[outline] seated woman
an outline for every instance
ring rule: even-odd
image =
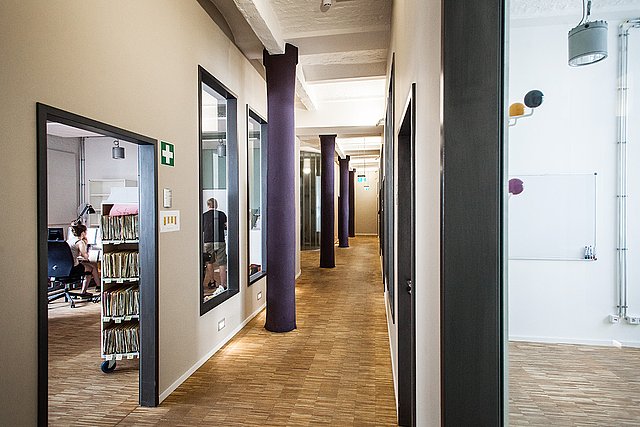
[[[87,291],[92,277],[98,287],[100,283],[100,275],[96,264],[88,260],[89,258],[86,232],[87,228],[83,223],[75,224],[72,224],[72,232],[76,239],[68,240],[74,260],[74,266],[72,270],[72,274],[85,274],[81,291],[84,296],[93,296]]]

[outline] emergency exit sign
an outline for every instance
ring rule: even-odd
[[[174,163],[175,152],[174,145],[170,143],[165,141],[161,141],[161,164],[173,167]]]

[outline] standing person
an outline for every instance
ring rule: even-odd
[[[85,272],[85,276],[81,290],[81,294],[88,297],[93,296],[87,290],[92,277],[98,287],[100,283],[100,275],[96,264],[89,261],[88,245],[86,233],[87,227],[81,223],[72,223],[72,232],[75,238],[68,242],[70,246],[74,261],[74,266],[71,272],[77,274]]]
[[[227,261],[225,235],[225,231],[227,227],[227,217],[225,213],[217,209],[218,203],[214,197],[207,200],[208,210],[203,215],[203,239],[205,252],[211,255],[212,261],[207,263],[204,281],[204,285],[209,285],[215,282],[214,277],[215,264],[219,267],[220,279],[220,285],[225,290],[227,286],[226,268]]]

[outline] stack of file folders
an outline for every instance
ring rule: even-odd
[[[129,324],[125,323],[105,329],[103,335],[103,348],[104,354],[116,354],[133,353],[139,351],[139,327],[137,323],[133,323]]]
[[[103,316],[114,317],[128,316],[135,315],[139,315],[139,290],[138,286],[131,286],[125,288],[112,290],[104,292],[102,296]]]
[[[101,217],[102,237],[105,240],[136,240],[139,238],[138,215],[114,216],[109,216],[105,215]]]
[[[106,252],[103,254],[102,267],[102,273],[104,278],[135,278],[139,276],[139,253],[136,251],[120,251],[116,252]]]

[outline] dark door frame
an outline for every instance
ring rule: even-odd
[[[397,217],[398,221],[397,276],[397,288],[398,366],[398,424],[402,426],[417,426],[416,413],[416,367],[415,294],[416,290],[415,275],[415,148],[416,116],[416,84],[413,82],[403,113],[397,136],[398,162],[398,196]]]
[[[506,424],[505,335],[505,233],[504,229],[505,211],[506,132],[505,117],[506,47],[505,26],[506,6],[504,0],[489,0],[480,2],[442,2],[442,56],[443,100],[441,200],[441,397],[443,426],[477,425],[482,426],[501,426]]]
[[[146,196],[140,198],[139,213],[144,220],[140,220],[140,242],[144,241],[145,250],[140,252],[140,268],[145,272],[140,279],[140,343],[139,402],[141,406],[153,407],[159,404],[158,383],[158,282],[157,186],[157,140],[43,104],[36,103],[37,125],[37,226],[38,260],[37,272],[38,312],[38,425],[47,425],[48,419],[48,316],[47,283],[48,279],[47,258],[47,196],[47,121],[60,123],[139,145],[139,191]],[[94,369],[101,369],[97,363]]]

